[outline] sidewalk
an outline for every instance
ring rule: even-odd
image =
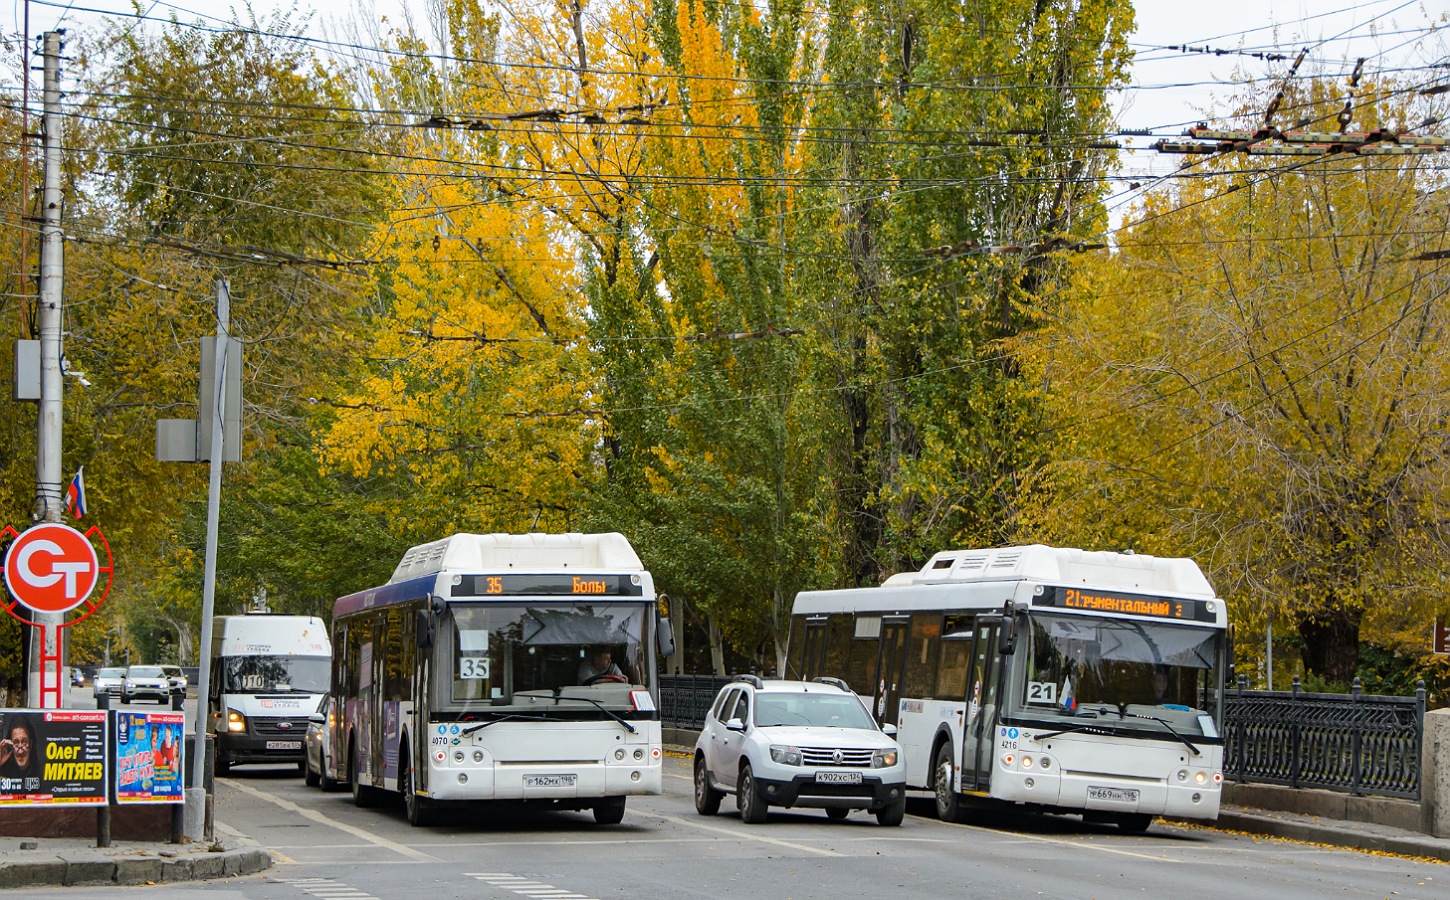
[[[1296,813],[1232,806],[1223,806],[1216,824],[1189,823],[1223,830],[1278,837],[1298,841],[1364,850],[1378,851],[1450,862],[1450,838],[1439,838],[1419,832],[1366,822],[1333,819]]]
[[[174,844],[157,842],[114,841],[110,848],[97,848],[93,840],[77,838],[34,838],[0,837],[0,888],[71,885],[121,884],[126,885],[188,881],[251,874],[271,867],[271,855],[247,837],[218,825],[216,841],[209,843]]]

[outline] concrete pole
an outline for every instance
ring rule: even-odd
[[[43,182],[38,319],[41,367],[37,446],[36,503],[35,518],[43,523],[62,522],[62,443],[63,403],[62,346],[63,233],[61,225],[61,129],[59,71],[62,44],[61,33],[52,31],[43,35],[44,102],[43,133]],[[43,656],[55,657],[62,614],[36,614],[34,620],[42,626],[31,642],[28,664],[28,705],[35,709],[43,704],[42,678],[60,678],[59,671],[43,673],[41,663]]]
[[[210,467],[207,522],[207,540],[204,565],[204,588],[198,659],[198,699],[192,762],[193,768],[193,786],[186,790],[185,834],[188,839],[204,840],[206,815],[206,762],[205,741],[210,712],[210,663],[213,625],[215,578],[224,437],[224,426],[227,419],[225,386],[227,366],[240,364],[239,360],[229,360],[229,285],[220,278],[217,283],[217,327],[213,372],[213,420],[211,424]]]

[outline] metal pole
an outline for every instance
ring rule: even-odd
[[[1267,664],[1267,690],[1273,691],[1273,643],[1272,620],[1271,616],[1267,619],[1266,630]]]
[[[186,835],[193,840],[203,840],[206,803],[206,733],[209,716],[210,675],[209,671],[213,623],[216,559],[225,416],[225,374],[228,363],[229,287],[225,279],[219,279],[216,286],[217,328],[213,372],[213,421],[211,429],[210,464],[207,523],[207,541],[204,566],[204,585],[200,641],[198,652],[198,698],[192,761],[193,783],[186,793]]]
[[[62,346],[63,231],[61,227],[61,129],[59,71],[62,34],[53,30],[43,35],[44,101],[43,132],[43,180],[38,323],[41,369],[36,468],[37,520],[49,523],[62,522],[61,482],[63,405]],[[62,614],[36,614],[39,635],[30,644],[31,654],[28,667],[28,704],[33,708],[45,706],[47,696],[57,708],[63,692],[47,680],[60,677],[59,664],[46,674],[42,660],[60,658],[57,643]]]

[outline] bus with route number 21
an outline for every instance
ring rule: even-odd
[[[590,809],[599,823],[621,822],[627,796],[662,793],[661,725],[655,701],[657,654],[674,650],[668,622],[658,616],[652,578],[622,534],[461,534],[409,548],[387,584],[340,598],[334,608],[332,688],[339,716],[328,732],[333,756],[347,772],[357,805],[372,805],[383,791],[401,793],[409,822],[426,825],[438,808],[488,800],[518,801],[564,809]]]
[[[879,587],[801,592],[795,600],[787,653],[791,677],[842,676],[882,721],[896,726],[910,787],[934,792],[938,816],[952,820],[968,807],[1003,802],[1031,810],[1081,813],[1086,821],[1112,822],[1128,833],[1145,830],[1156,814],[1211,821],[1218,816],[1223,768],[1222,714],[1228,649],[1227,610],[1193,560],[1033,546],[937,552],[920,571],[893,575]]]

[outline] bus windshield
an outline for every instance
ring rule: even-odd
[[[621,710],[630,708],[630,689],[645,688],[648,678],[645,638],[648,606],[641,603],[609,603],[545,602],[520,604],[466,603],[455,601],[449,605],[449,618],[435,652],[436,708],[476,710],[485,706],[492,712],[526,711],[544,715],[604,708]]]
[[[281,655],[222,657],[222,690],[227,692],[246,693],[300,693],[321,694],[329,689],[331,657]]]
[[[1154,732],[1167,729],[1194,736],[1218,737],[1218,729],[1223,635],[1221,631],[1172,623],[1038,613],[1030,618],[1030,643],[1017,649],[1026,671],[1015,691],[1015,714],[1029,716],[1111,718],[1115,726]]]

